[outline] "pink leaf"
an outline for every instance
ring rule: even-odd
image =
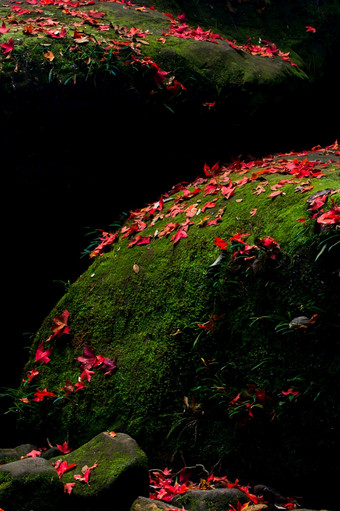
[[[171,242],[172,240],[174,245],[175,244],[182,238],[186,238],[188,236],[187,232],[183,229],[179,229],[178,232],[171,237]]]
[[[65,483],[64,486],[64,492],[70,494],[71,494],[72,490],[76,483]]]
[[[2,43],[1,46],[4,50],[4,52],[2,53],[6,54],[12,51],[14,47],[14,42],[12,38],[11,37],[7,43]]]
[[[8,32],[10,30],[8,27],[7,29],[4,21],[2,25],[0,28],[0,34],[4,34]]]
[[[37,349],[35,355],[35,361],[39,363],[43,363],[46,364],[50,362],[50,358],[49,357],[52,351],[52,348],[50,348],[44,351],[43,341],[41,343]]]

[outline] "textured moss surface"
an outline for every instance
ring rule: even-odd
[[[64,500],[63,486],[56,475],[47,474],[35,475],[28,475],[18,478],[13,478],[9,473],[0,473],[0,501],[3,508],[9,511],[14,511],[18,509],[25,511],[29,511],[33,509],[39,511],[56,511],[62,508]]]
[[[61,9],[60,6],[51,4],[42,16],[30,9],[24,14],[13,14],[6,5],[0,4],[0,14],[9,29],[2,37],[5,43],[10,38],[15,38],[14,48],[7,56],[3,57],[1,66],[2,84],[9,92],[15,83],[16,88],[29,87],[41,85],[63,85],[89,82],[92,85],[104,78],[111,81],[113,87],[120,85],[117,75],[131,81],[131,72],[124,62],[129,59],[131,53],[138,58],[149,56],[168,73],[173,74],[195,93],[212,91],[227,86],[241,86],[246,83],[254,84],[270,82],[278,84],[292,80],[295,87],[299,85],[299,80],[308,78],[303,71],[278,58],[273,59],[252,57],[244,52],[235,50],[224,40],[220,40],[215,43],[168,36],[165,45],[159,39],[163,33],[169,31],[171,19],[160,11],[148,9],[137,10],[137,4],[127,8],[123,4],[98,2],[98,5],[81,6],[78,10],[69,8]],[[35,28],[41,17],[52,19],[58,28],[56,37],[51,37],[39,27],[40,31],[32,34],[28,32],[30,26]],[[99,23],[96,16],[79,28],[73,26],[74,21],[83,23],[85,15],[96,11],[103,14],[98,19],[109,28],[103,32],[98,29]],[[128,45],[124,53],[114,41],[135,42],[134,50]],[[146,34],[126,37],[126,33],[132,28],[136,28]],[[66,29],[66,36],[58,38],[61,29]],[[47,56],[48,51],[54,55],[51,61]],[[80,35],[78,39],[74,35],[76,29]],[[76,43],[82,36],[85,42]]]
[[[318,160],[323,176],[300,178],[275,173],[262,175],[264,165],[257,162],[248,169],[241,166],[230,174],[236,192],[227,200],[220,195],[207,195],[204,189],[208,180],[187,188],[192,191],[200,184],[201,191],[189,199],[181,200],[183,190],[169,197],[174,200],[165,201],[163,210],[152,213],[142,234],[150,243],[128,247],[135,235],[124,237],[124,229],[109,250],[98,258],[72,286],[43,324],[33,344],[27,371],[33,367],[35,350],[48,337],[54,317],[66,309],[70,312],[70,333],[55,340],[50,363],[38,366],[40,373],[31,384],[52,391],[60,398],[45,398],[43,402],[31,403],[18,419],[22,427],[63,440],[68,432],[74,444],[79,444],[107,427],[127,432],[135,437],[154,463],[169,462],[172,453],[184,455],[188,463],[200,461],[213,465],[219,460],[238,475],[256,472],[273,481],[280,479],[282,484],[315,477],[325,456],[336,446],[336,430],[338,422],[339,320],[336,304],[339,288],[335,240],[338,235],[335,225],[317,232],[318,224],[309,211],[308,194],[337,189],[338,181],[337,155],[326,153],[310,153],[309,158]],[[117,357],[117,371],[107,375],[97,367],[85,388],[66,397],[62,389],[67,378],[75,384],[81,372],[79,360],[86,345],[111,360]],[[245,241],[250,245],[270,235],[281,246],[274,258],[265,250],[257,268],[253,260],[233,259],[233,243],[228,239],[237,233],[249,234]],[[185,221],[185,211],[172,219],[169,215],[178,197],[176,203],[197,207],[187,237],[174,244],[170,236],[158,236],[167,223]],[[288,327],[291,321],[300,315],[310,319],[316,317],[306,328]],[[283,186],[284,193],[274,198],[267,196],[283,178],[294,181]],[[221,251],[214,243],[216,236],[229,242],[229,248]],[[216,317],[213,330],[198,328],[198,323],[207,325],[212,314]],[[338,194],[332,192],[327,208],[338,202]],[[239,392],[241,396],[239,409],[230,404]],[[266,179],[266,193],[255,193]],[[326,473],[334,472],[337,460],[329,464]],[[300,192],[306,182],[314,188],[309,192]],[[217,225],[197,225],[217,218]],[[135,223],[133,213],[123,229]],[[292,162],[296,156],[284,155],[284,161]],[[290,388],[300,394],[283,395]],[[211,266],[220,254],[222,258],[218,265]],[[322,254],[320,241],[327,244]],[[204,207],[214,199],[213,207]],[[247,183],[237,185],[248,176]],[[27,385],[20,390],[27,393]],[[307,222],[298,222],[303,216]]]

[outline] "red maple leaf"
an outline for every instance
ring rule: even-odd
[[[56,397],[56,395],[54,393],[50,392],[47,391],[47,388],[45,388],[45,389],[41,391],[38,389],[34,394],[34,396],[33,401],[38,402],[42,401],[45,397]]]
[[[227,248],[228,244],[227,242],[220,238],[216,237],[215,236],[215,240],[214,244],[218,246],[221,250],[225,250]]]
[[[224,317],[224,314],[218,315],[211,314],[209,320],[203,323],[197,323],[197,326],[202,329],[207,331],[212,330],[212,331],[215,330],[215,324],[216,322]]]
[[[76,467],[77,465],[74,463],[73,463],[69,465],[68,464],[66,460],[62,461],[63,460],[58,460],[54,463],[54,467],[57,473],[59,478],[61,478],[64,473]]]
[[[11,37],[8,42],[2,43],[1,46],[4,50],[4,52],[2,53],[6,54],[13,50],[14,46],[14,41]]]
[[[179,223],[171,222],[167,224],[166,225],[158,234],[158,237],[166,236],[175,230],[179,225]]]
[[[72,490],[76,483],[65,483],[64,486],[64,492],[70,494],[71,494]]]
[[[4,34],[8,32],[10,30],[8,27],[7,29],[4,21],[2,25],[0,28],[0,34]]]
[[[33,449],[34,450],[32,450],[24,456],[20,457],[22,458],[35,457],[41,456],[41,451]]]
[[[46,31],[47,34],[53,38],[64,38],[66,34],[66,29],[64,27],[60,30],[58,29],[54,31],[50,30],[51,31]]]
[[[146,236],[138,235],[129,243],[128,247],[130,247],[136,245],[142,245],[149,244],[151,240],[151,236]]]
[[[214,108],[216,104],[216,100],[215,102],[206,102],[202,104],[202,106],[207,107],[208,107],[209,110]]]
[[[295,396],[299,395],[299,392],[298,391],[294,391],[292,387],[290,387],[287,391],[283,391],[282,389],[281,393],[284,395],[290,395]]]
[[[35,361],[39,363],[43,363],[46,364],[50,362],[50,358],[49,357],[52,351],[52,348],[50,348],[46,350],[44,350],[43,342],[41,342],[41,343],[37,349],[35,355]]]
[[[93,465],[89,467],[86,464],[82,469],[82,475],[78,474],[75,474],[73,479],[85,482],[87,484],[89,484],[89,479],[91,472],[91,470],[95,469],[98,465],[99,464],[95,463]]]
[[[39,371],[36,369],[32,369],[31,371],[27,372],[26,377],[27,375],[27,379],[25,379],[24,378],[23,383],[30,383],[33,378],[39,374]]]
[[[82,382],[77,382],[75,385],[75,392],[77,392],[79,390],[83,389],[85,386],[86,385]]]
[[[81,356],[77,357],[77,360],[82,363],[82,368],[83,370],[87,369],[88,370],[95,366],[97,362],[97,356],[96,356],[94,351],[91,347],[87,346],[85,346],[83,356]]]
[[[221,192],[224,197],[228,200],[235,192],[235,190],[231,181],[228,186],[222,186],[221,188]]]
[[[85,377],[87,381],[90,382],[91,380],[92,375],[96,374],[95,373],[95,372],[86,368],[85,368],[82,373],[81,372],[80,378],[82,381]]]
[[[72,451],[71,447],[70,449],[66,441],[62,443],[64,444],[56,444],[56,446],[59,450],[61,452],[64,454],[66,454]]]
[[[69,332],[69,327],[67,324],[69,316],[69,312],[65,309],[64,311],[61,315],[57,316],[53,319],[54,325],[52,328],[52,334],[48,337],[47,341],[50,341],[53,337],[57,337],[57,338],[64,334],[68,334]]]
[[[240,238],[249,236],[249,234],[245,234],[237,233],[229,238],[231,243],[235,242],[243,244],[245,244],[245,242]]]
[[[98,355],[97,358],[99,365],[100,369],[104,370],[105,371],[104,375],[111,375],[113,371],[117,370],[116,359],[111,360],[110,358],[102,356],[103,355]]]
[[[306,26],[306,32],[310,32],[315,33],[316,31],[316,29],[312,26]]]
[[[333,206],[335,207],[329,210],[329,211],[322,214],[317,218],[317,223],[325,224],[328,225],[335,224],[339,224],[340,222],[340,207],[336,206]]]
[[[203,212],[206,210],[204,209],[216,207],[216,203],[214,201],[210,201],[206,203],[202,206],[201,211]]]
[[[182,238],[186,238],[188,235],[185,229],[183,228],[182,228],[178,230],[176,234],[174,234],[171,238],[171,242],[172,240],[174,245],[175,244]]]
[[[87,469],[84,473],[83,475],[77,474],[74,475],[74,479],[85,482],[87,484],[89,484],[89,479],[91,471],[90,469]]]
[[[206,176],[208,176],[208,177],[216,175],[217,172],[218,174],[219,168],[219,162],[217,162],[210,168],[205,162],[203,169],[203,170]]]
[[[283,194],[283,191],[282,190],[278,190],[273,192],[269,195],[268,194],[268,198],[272,198],[272,199],[278,196]]]

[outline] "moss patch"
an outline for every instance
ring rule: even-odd
[[[0,498],[1,504],[6,510],[13,511],[20,509],[24,511],[29,511],[33,509],[38,510],[55,511],[63,507],[64,497],[62,484],[57,477],[51,478],[51,474],[45,474],[30,476],[29,475],[18,478],[13,478],[9,473],[0,473]]]
[[[108,248],[71,287],[43,324],[34,342],[26,370],[31,369],[36,348],[47,336],[55,315],[66,309],[70,312],[70,334],[55,340],[50,364],[40,366],[35,385],[54,391],[59,398],[36,403],[19,417],[24,428],[33,423],[37,433],[48,430],[50,435],[63,441],[67,430],[74,443],[82,443],[102,429],[112,428],[132,434],[155,463],[166,462],[170,453],[185,452],[187,463],[199,460],[208,463],[222,459],[225,466],[246,474],[252,469],[273,481],[288,477],[297,481],[305,472],[316,473],[326,437],[330,450],[335,447],[334,425],[339,421],[336,403],[339,362],[337,355],[338,312],[335,305],[339,287],[335,251],[338,232],[335,224],[323,228],[312,215],[313,196],[324,196],[326,210],[338,203],[337,150],[331,148],[301,155],[282,155],[247,164],[241,162],[220,168],[217,174],[198,178],[195,182],[133,213]],[[84,346],[91,346],[95,353],[117,360],[118,371],[107,375],[97,366],[84,389],[67,396],[62,391],[66,378],[75,384],[82,370],[77,358],[83,354]],[[289,323],[298,316],[304,316],[308,326],[296,328]],[[311,440],[318,455],[305,466]],[[188,225],[187,236],[175,243],[173,236]],[[214,244],[216,237],[226,240],[229,246],[223,251]],[[167,237],[162,231],[174,223],[178,224]],[[226,186],[230,186],[234,193],[226,200]],[[283,449],[273,449],[277,442]],[[318,219],[322,213],[315,208]]]

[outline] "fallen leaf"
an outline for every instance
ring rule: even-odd
[[[73,36],[75,42],[79,44],[81,44],[89,42],[89,36],[82,32],[75,30]]]
[[[227,248],[228,244],[227,242],[220,238],[216,237],[215,236],[215,240],[214,244],[220,248],[221,250],[225,250]]]
[[[21,460],[22,459],[30,457],[36,457],[41,456],[41,451],[33,449],[34,450],[32,450],[24,456],[21,456]]]
[[[57,473],[59,478],[61,478],[64,473],[76,467],[77,465],[74,463],[68,465],[66,460],[62,461],[63,460],[58,460],[54,463],[54,467]]]
[[[188,236],[187,232],[183,229],[179,229],[178,232],[171,237],[171,242],[172,240],[174,245],[175,244],[182,238],[186,238]]]
[[[133,271],[137,274],[139,273],[140,269],[140,267],[135,263],[133,266]]]
[[[278,196],[283,194],[282,190],[278,190],[274,192],[272,192],[269,196],[268,194],[268,198],[272,198],[272,199]]]
[[[46,364],[50,362],[50,358],[49,357],[52,351],[52,348],[50,348],[46,350],[44,350],[44,346],[42,341],[41,343],[37,349],[35,355],[35,361],[39,363],[43,363]]]
[[[54,393],[50,392],[48,392],[46,388],[45,389],[41,391],[38,389],[34,394],[34,396],[33,401],[38,402],[42,401],[44,398],[45,397],[56,397],[56,395]]]
[[[61,315],[55,316],[53,320],[54,324],[52,328],[52,333],[47,340],[48,341],[55,337],[59,337],[64,334],[68,334],[69,332],[69,327],[67,323],[68,323],[69,313],[66,309]]]
[[[32,369],[31,371],[27,372],[26,377],[27,375],[27,379],[25,379],[24,378],[23,383],[30,383],[33,378],[39,374],[39,371],[36,369]]]
[[[73,483],[65,483],[64,486],[64,492],[70,494],[71,494],[72,490],[76,483],[72,482]]]
[[[2,53],[6,54],[12,51],[14,47],[14,41],[11,37],[8,42],[2,43],[1,46],[4,50],[4,52]]]
[[[59,450],[61,452],[64,454],[66,454],[72,451],[72,450],[68,445],[66,441],[64,443],[60,445],[61,444],[56,444],[56,446]]]
[[[0,28],[0,34],[4,34],[8,32],[10,29],[11,28],[6,28],[5,22],[3,22],[2,26]]]
[[[44,57],[51,62],[53,61],[55,57],[52,51],[51,52],[50,50],[45,53],[44,52]]]

